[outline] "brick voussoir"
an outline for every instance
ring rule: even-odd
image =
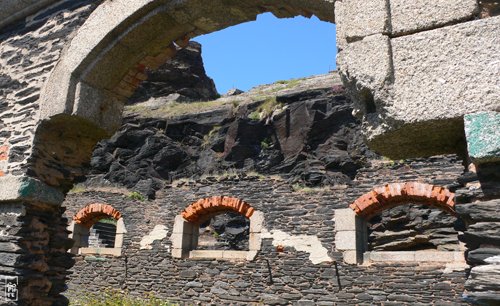
[[[184,219],[190,222],[198,223],[201,220],[206,216],[217,212],[232,211],[237,212],[246,217],[250,218],[254,212],[254,208],[250,205],[242,200],[237,198],[222,196],[215,196],[209,198],[201,199],[193,203],[184,209],[181,214]]]
[[[376,187],[369,192],[362,195],[349,206],[358,216],[363,217],[373,216],[387,209],[414,201],[423,204],[439,208],[451,214],[455,214],[454,208],[455,204],[455,195],[447,189],[441,186],[436,186],[418,182],[408,182],[404,183],[399,183],[387,184],[383,186]]]
[[[121,218],[121,213],[110,205],[102,203],[93,203],[89,204],[80,210],[73,218],[74,222],[80,224],[90,227],[94,223],[100,219],[107,217],[111,217],[117,220]]]

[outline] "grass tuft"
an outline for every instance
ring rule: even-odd
[[[257,110],[249,114],[248,118],[252,120],[259,120],[263,118],[265,118],[269,116],[277,109],[282,107],[282,104],[277,102],[276,98],[277,97],[273,96],[265,99],[263,103],[257,108]]]
[[[141,202],[146,200],[146,197],[139,192],[135,191],[131,192],[128,196],[128,198],[134,200],[141,201]]]
[[[77,184],[75,185],[74,185],[72,189],[67,193],[71,194],[75,194],[82,193],[87,191],[87,189],[86,187],[82,185]]]
[[[217,135],[217,134],[221,128],[221,126],[217,125],[215,125],[210,131],[209,133],[204,136],[202,146],[203,148],[207,148]]]
[[[319,192],[317,193],[324,192],[329,190],[331,189],[327,186],[319,187],[310,187],[300,184],[297,183],[292,185],[292,188],[294,192],[305,193],[314,193]]]
[[[107,289],[103,292],[95,293],[86,293],[74,297],[70,297],[70,306],[171,306],[178,305],[156,297],[151,293],[143,297],[132,296],[127,292]]]
[[[234,105],[238,105],[238,101],[229,101],[221,99],[217,99],[219,100],[182,103],[176,102],[169,102],[157,108],[153,108],[147,105],[140,104],[125,106],[125,113],[136,113],[143,117],[154,118],[169,118],[189,114],[200,113],[220,108],[226,106],[234,107]]]

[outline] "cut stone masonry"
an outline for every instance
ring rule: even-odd
[[[463,127],[463,115],[471,113],[485,111],[499,111],[500,87],[495,85],[500,66],[490,55],[500,53],[498,17],[480,19],[480,10],[477,0],[406,1],[402,0],[335,1],[339,52],[337,60],[341,74],[349,92],[357,104],[355,112],[364,121],[364,133],[371,148],[384,155],[396,159],[417,156],[428,156],[450,152],[464,146]]]

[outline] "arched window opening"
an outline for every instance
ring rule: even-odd
[[[448,251],[461,251],[461,246],[457,238],[457,230],[463,227],[461,220],[439,209],[433,209],[426,206],[410,203],[386,210],[367,221],[368,237],[368,242],[367,251],[421,251],[425,250]]]
[[[116,227],[117,221],[112,218],[104,218],[93,224],[89,231],[88,242],[88,247],[101,248],[113,248],[115,243],[116,235]]]
[[[454,194],[444,187],[414,182],[389,184],[376,188],[360,197],[352,203],[348,209],[339,209],[335,211],[335,228],[336,232],[335,241],[336,249],[343,252],[345,262],[349,264],[379,262],[431,262],[465,264],[463,246],[458,242],[457,231],[464,227],[462,222],[456,218],[454,210]]]
[[[88,205],[79,211],[73,218],[73,220],[67,229],[71,232],[69,236],[74,240],[74,245],[70,251],[75,254],[94,254],[120,256],[123,242],[123,237],[126,232],[123,220],[121,213],[108,204],[95,203]]]
[[[217,196],[196,201],[187,207],[181,214],[176,216],[173,233],[171,237],[172,243],[172,257],[177,258],[243,260],[253,260],[256,256],[261,247],[261,232],[263,224],[263,214],[252,207],[247,203],[237,198],[221,196]]]

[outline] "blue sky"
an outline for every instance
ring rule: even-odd
[[[277,81],[325,73],[336,69],[335,60],[336,53],[335,30],[335,24],[324,22],[315,17],[310,19],[302,17],[279,19],[269,13],[258,15],[257,21],[250,22],[234,26],[220,31],[197,37],[193,39],[203,45],[202,53],[207,73],[215,81],[218,91],[222,94],[235,87],[245,91],[257,85],[266,84]]]

